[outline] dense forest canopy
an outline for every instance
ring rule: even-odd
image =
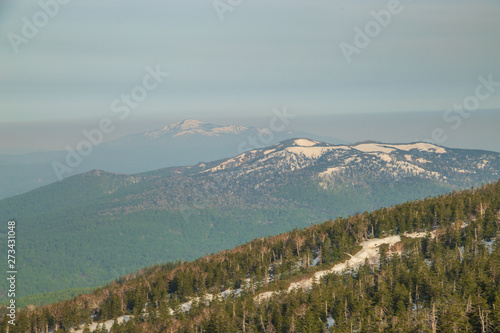
[[[114,325],[111,332],[393,332],[500,332],[500,247],[495,240],[500,230],[500,182],[478,188],[407,203],[319,224],[271,237],[256,239],[244,245],[190,262],[152,266],[122,278],[89,294],[78,296],[71,300],[41,307],[29,306],[19,312],[16,326],[10,326],[10,332],[40,332],[48,328],[67,333],[72,327],[115,318],[127,314],[131,319],[126,323]],[[376,265],[367,263],[352,273],[327,275],[310,290],[297,289],[291,292],[284,292],[259,303],[254,298],[263,292],[286,290],[291,283],[344,260],[359,249],[359,244],[369,238],[380,238],[412,231],[428,232],[427,238],[402,238],[400,244],[380,248],[380,262]],[[230,289],[240,291],[208,302],[205,295],[221,293]],[[3,306],[1,330],[6,331],[8,317]],[[180,305],[197,297],[188,311],[181,311]],[[431,230],[436,237],[430,237]]]

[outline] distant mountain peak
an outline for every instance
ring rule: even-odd
[[[188,130],[202,128],[206,125],[211,125],[192,118],[189,119],[186,119],[166,126],[159,130],[157,131],[166,131],[166,132],[174,130]]]
[[[206,123],[199,121],[195,119],[190,118],[179,122],[174,125],[176,125],[182,129],[189,129],[198,128],[206,124]]]
[[[173,137],[177,137],[185,135],[219,136],[226,134],[239,134],[249,129],[247,127],[235,125],[220,125],[205,123],[195,119],[190,118],[185,120],[174,123],[157,130],[145,133],[144,135],[149,137],[156,138],[166,135],[169,135]]]
[[[297,146],[306,147],[314,146],[318,144],[321,144],[321,142],[304,138],[300,138],[298,139],[294,139],[293,144],[293,146]]]

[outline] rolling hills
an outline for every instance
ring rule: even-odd
[[[451,149],[424,143],[401,144],[363,143],[349,146],[329,144],[308,139],[289,139],[266,148],[251,150],[231,158],[184,167],[174,167],[133,175],[118,174],[95,170],[37,189],[25,194],[0,201],[0,215],[5,219],[14,219],[18,222],[19,288],[21,296],[50,292],[72,288],[94,287],[145,266],[179,260],[192,260],[206,254],[233,247],[255,238],[275,234],[339,216],[343,216],[478,185],[499,179],[500,154],[486,151]],[[0,246],[6,241],[3,237]]]

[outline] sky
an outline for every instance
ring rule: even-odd
[[[266,119],[272,115],[271,109],[285,105],[302,119],[296,125],[325,131],[329,128],[322,122],[311,125],[311,121],[327,116],[383,114],[391,113],[434,112],[441,119],[458,104],[470,102],[468,115],[480,110],[500,110],[500,86],[482,87],[480,103],[473,104],[478,87],[486,81],[500,82],[500,3],[496,1],[449,0],[438,1],[416,0],[367,1],[321,0],[184,0],[180,1],[86,0],[1,0],[0,8],[0,153],[8,148],[29,150],[57,148],[72,140],[77,140],[80,132],[57,131],[57,128],[78,128],[78,124],[90,124],[104,117],[117,117],[116,107],[125,105],[122,98],[135,92],[146,91],[130,110],[130,116],[123,123],[123,134],[188,118],[196,118],[210,122],[251,122],[252,118]],[[144,79],[154,70],[164,73],[161,82],[147,81],[153,89],[144,90]],[[447,117],[470,118],[456,110]],[[394,127],[394,139],[399,138],[402,130]],[[364,128],[355,131],[361,139]],[[32,130],[38,126],[46,131]]]

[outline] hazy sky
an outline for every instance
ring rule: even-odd
[[[499,1],[455,0],[442,1],[412,0],[393,1],[303,0],[206,0],[202,1],[128,0],[44,0],[40,1],[2,0],[0,4],[0,123],[85,121],[113,115],[111,104],[117,99],[142,83],[148,68],[159,67],[170,75],[131,111],[130,120],[159,118],[172,121],[192,117],[206,120],[257,116],[266,117],[272,108],[287,105],[299,116],[382,112],[433,111],[441,113],[474,94],[480,76],[500,82],[500,5]],[[373,12],[393,11],[390,20],[372,30],[369,45],[355,44],[355,29],[375,28]],[[500,109],[500,86],[479,104],[478,109]],[[58,3],[62,2],[52,16],[44,14],[40,3]],[[340,45],[348,44],[358,48],[348,63]],[[37,33],[28,30],[26,24],[40,25]]]

